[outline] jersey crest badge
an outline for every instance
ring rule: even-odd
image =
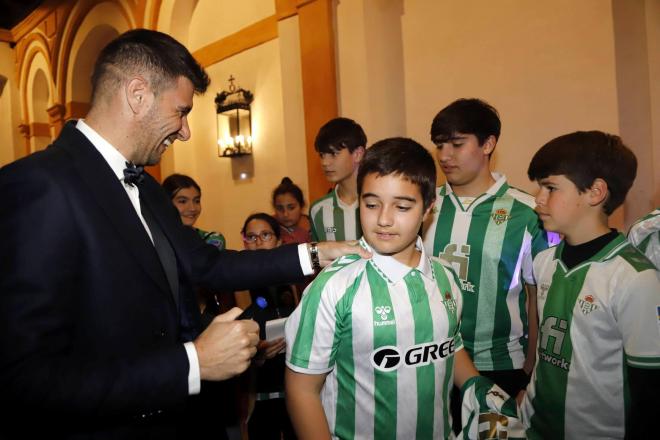
[[[595,302],[595,298],[591,295],[587,295],[583,298],[579,298],[578,301],[580,307],[580,311],[586,316],[587,315],[598,308],[598,306]]]
[[[454,313],[456,309],[456,303],[451,294],[448,290],[444,294],[444,298],[442,302],[445,306],[450,312]]]
[[[502,208],[500,208],[495,211],[491,216],[496,225],[500,225],[511,218],[511,216],[506,209]]]

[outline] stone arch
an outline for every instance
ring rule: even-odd
[[[47,72],[42,66],[35,66],[33,73],[28,80],[28,107],[30,134],[30,152],[40,150],[46,147],[52,139],[52,134],[49,122],[48,108],[50,107],[52,94]]]
[[[186,46],[188,45],[189,31],[190,24],[194,11],[198,4],[198,0],[162,0],[158,14],[157,29],[170,35]]]
[[[67,117],[83,117],[91,98],[91,77],[94,68],[94,64],[99,53],[104,46],[119,35],[119,31],[111,26],[103,24],[95,27],[85,35],[76,52],[72,54],[72,61],[69,65],[69,72],[67,76],[66,93]]]
[[[84,95],[86,87],[89,83],[89,76],[81,79],[80,75],[90,75],[93,67],[93,62],[103,46],[115,36],[128,30],[136,27],[131,7],[125,1],[117,0],[110,0],[99,3],[87,2],[79,2],[72,11],[67,20],[60,50],[59,62],[57,67],[60,86],[59,92],[59,101],[67,105],[66,116],[70,118],[70,103],[74,101],[72,96]],[[87,83],[79,93],[72,90],[78,87],[79,80]]]

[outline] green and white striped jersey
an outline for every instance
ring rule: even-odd
[[[459,329],[461,306],[460,290],[452,270],[425,256],[420,238],[417,243],[422,253],[419,265],[414,269],[397,262],[394,258],[377,254],[362,239],[361,244],[374,253],[371,260],[360,259],[357,255],[342,257],[323,270],[306,290],[301,303],[286,323],[287,366],[297,372],[308,374],[327,374],[321,397],[331,434],[338,439],[430,439],[451,438],[451,424],[448,401],[453,381],[453,355],[462,345]]]
[[[660,369],[660,275],[650,262],[620,234],[593,257],[569,270],[560,259],[564,244],[540,253],[534,260],[534,270],[538,284],[539,333],[536,365],[521,408],[522,419],[529,439],[624,439],[627,389],[626,364],[638,368]]]
[[[461,281],[464,302],[461,329],[465,346],[478,370],[484,371],[522,369],[526,352],[527,315],[525,306],[526,296],[522,281],[534,285],[532,263],[534,255],[548,247],[548,237],[533,209],[535,205],[533,197],[508,185],[505,176],[493,173],[496,183],[468,206],[463,206],[448,183],[438,188],[435,209],[424,235],[424,244],[427,252],[448,262],[454,267]]]
[[[630,229],[628,233],[628,240],[643,253],[655,264],[656,268],[660,268],[660,208],[656,208],[655,210],[638,220]]]
[[[362,236],[359,215],[359,200],[351,205],[344,204],[337,194],[337,186],[332,191],[323,197],[315,201],[311,206],[309,215],[311,222],[312,237],[314,241],[333,241],[356,240]]]

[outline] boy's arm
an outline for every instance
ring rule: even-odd
[[[454,384],[460,389],[469,378],[480,375],[474,366],[470,358],[465,349],[462,349],[454,353]]]
[[[296,372],[287,367],[285,374],[285,390],[287,409],[298,438],[302,440],[323,440],[331,438],[325,413],[321,403],[320,393],[326,378],[327,374],[305,374]]]
[[[524,372],[528,375],[531,374],[535,364],[536,356],[536,349],[538,333],[538,321],[537,298],[537,289],[535,285],[525,284],[525,286],[527,293],[527,306],[528,328],[528,343],[526,357],[523,367]]]

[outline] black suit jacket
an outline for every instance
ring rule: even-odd
[[[149,175],[140,187],[140,195],[158,221],[176,255],[179,278],[179,296],[175,299],[153,246],[122,185],[100,154],[73,123],[68,123],[52,146],[0,169],[0,318],[0,400],[11,408],[0,428],[6,437],[17,428],[23,438],[30,429],[48,429],[52,438],[85,436],[102,437],[173,437],[173,425],[182,424],[181,411],[188,398],[188,360],[182,343],[197,334],[198,312],[192,288],[193,284],[228,291],[288,281],[302,277],[296,246],[286,246],[272,251],[222,252],[200,240],[195,232],[181,224],[178,213],[158,183]]]

